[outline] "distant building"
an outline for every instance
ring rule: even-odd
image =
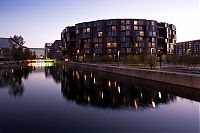
[[[61,40],[62,44],[66,47],[66,52],[70,57],[74,57],[88,55],[105,55],[116,56],[119,50],[121,55],[139,54],[146,50],[147,50],[149,54],[156,54],[160,51],[165,54],[174,54],[174,52],[176,41],[176,28],[173,24],[169,24],[164,22],[158,22],[154,20],[138,19],[110,19],[106,20],[100,20],[75,24],[75,26],[66,27],[61,34]]]
[[[10,58],[10,51],[11,53],[12,44],[10,38],[0,38],[0,60],[6,60]]]
[[[52,43],[45,43],[45,58],[51,58],[51,54],[50,50],[52,45]]]
[[[200,55],[200,40],[192,40],[190,41],[180,42],[176,44],[176,54],[179,55],[191,54],[192,55]]]
[[[50,50],[52,60],[53,59],[61,60],[62,58],[62,47],[63,49],[62,45],[61,40],[54,40],[56,41],[52,44]]]
[[[37,59],[44,59],[45,57],[45,49],[43,48],[29,48],[29,49],[31,52],[32,56],[33,56]]]

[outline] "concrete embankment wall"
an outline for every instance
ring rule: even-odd
[[[78,67],[83,68],[92,69],[96,70],[101,71],[123,75],[131,76],[144,79],[158,81],[172,84],[184,86],[193,88],[200,89],[200,75],[192,74],[180,73],[174,72],[170,72],[155,70],[139,69],[135,68],[131,68],[120,66],[115,66],[96,64],[82,63],[78,63],[70,62],[66,64],[73,67]]]

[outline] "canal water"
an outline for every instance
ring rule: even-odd
[[[199,132],[199,118],[200,120],[199,113],[200,91],[188,88],[151,81],[112,74],[88,70],[82,70],[78,68],[70,68],[66,66],[38,66],[29,66],[13,69],[1,70],[0,77],[0,133],[73,133],[78,132],[82,133],[99,132],[113,133],[126,132],[189,132],[187,133]]]

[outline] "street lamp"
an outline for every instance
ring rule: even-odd
[[[120,55],[120,51],[117,52],[118,58],[118,67],[119,65],[119,61]]]
[[[158,51],[158,55],[160,64],[160,69],[161,67],[161,57],[162,53],[159,49]]]

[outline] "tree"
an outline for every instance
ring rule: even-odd
[[[20,35],[20,36],[15,35],[12,37],[9,38],[17,44],[21,46],[23,46],[23,44],[25,44],[24,38]]]
[[[25,44],[24,38],[20,35],[20,36],[15,35],[12,37],[10,37],[10,41],[12,45],[11,50],[11,57],[12,59],[17,61],[22,60],[28,59],[26,58],[29,57],[29,52],[25,50],[24,49],[23,45]]]
[[[156,56],[152,55],[148,54],[150,55],[147,55],[145,58],[144,65],[148,65],[152,68],[151,69],[157,65],[157,62],[158,60]]]

